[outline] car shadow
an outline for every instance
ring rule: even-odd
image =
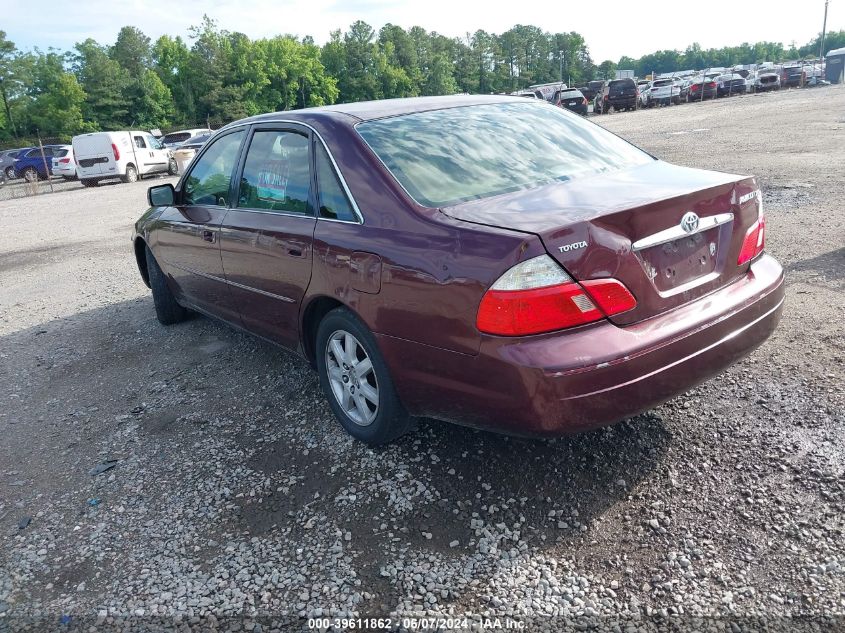
[[[392,610],[408,591],[403,579],[387,568],[403,559],[434,557],[447,569],[470,561],[485,576],[503,573],[526,556],[547,552],[587,554],[592,547],[614,549],[632,527],[618,505],[659,473],[673,435],[659,415],[649,412],[609,428],[551,440],[517,439],[427,419],[419,420],[417,429],[390,445],[373,450],[350,438],[333,418],[312,369],[304,360],[202,316],[170,328],[158,325],[150,297],[112,304],[1,336],[0,392],[10,404],[0,419],[7,432],[0,459],[26,487],[13,487],[6,477],[0,480],[0,496],[17,502],[19,510],[0,518],[0,528],[12,531],[20,513],[48,512],[57,542],[76,543],[70,530],[91,492],[90,468],[109,456],[119,460],[115,476],[132,478],[131,490],[144,490],[144,525],[166,525],[175,512],[194,524],[187,531],[252,547],[253,539],[283,549],[335,539],[354,557],[358,577],[371,596],[364,606]],[[185,509],[196,487],[213,489],[223,472],[240,473],[231,496],[203,498],[203,507]],[[212,569],[226,554],[218,548],[197,549],[185,556],[200,569]],[[470,589],[455,584],[440,605],[472,599]],[[120,552],[104,563],[117,575],[133,572]],[[110,504],[133,507],[116,493]],[[69,587],[45,588],[42,599]],[[144,547],[156,547],[154,539],[143,539]]]
[[[812,258],[800,260],[792,263],[785,267],[790,272],[806,273],[813,277],[821,277],[828,281],[841,282],[845,279],[845,247],[824,253]]]

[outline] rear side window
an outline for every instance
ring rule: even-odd
[[[299,133],[288,131],[268,131],[260,130],[255,132],[248,150],[239,189],[238,206],[246,208],[302,214],[311,214],[312,210],[309,202],[311,179],[308,137]]]
[[[136,147],[141,149],[145,149],[146,145],[143,136],[138,135],[133,137],[133,140]]]
[[[229,198],[229,190],[233,171],[237,161],[240,145],[245,132],[241,130],[218,138],[193,165],[184,183],[184,204],[192,205],[226,206]]]
[[[562,181],[606,171],[616,170],[650,162],[652,158],[629,143],[572,113],[539,101],[520,100],[421,112],[359,123],[356,129],[394,176],[417,202],[427,207],[439,207]]]
[[[348,221],[358,221],[351,203],[345,193],[328,155],[322,143],[316,143],[317,170],[320,217]]]

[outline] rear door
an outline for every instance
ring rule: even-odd
[[[310,131],[292,124],[283,126],[273,125],[255,125],[242,162],[235,204],[224,220],[221,233],[221,253],[224,271],[240,311],[243,325],[252,332],[295,350],[299,343],[298,321],[301,302],[311,278],[313,237],[316,221]]]
[[[151,246],[160,264],[177,287],[179,295],[190,305],[215,316],[239,324],[239,313],[227,286],[220,256],[220,226],[229,208],[233,188],[232,181],[237,166],[246,132],[243,127],[216,138],[192,164],[190,170],[181,182],[177,197],[177,204],[164,210],[155,229]]]
[[[74,137],[73,142],[74,152],[77,162],[77,169],[80,178],[93,178],[105,174],[104,168],[109,162],[114,160],[111,142],[108,134],[102,133],[93,133]]]
[[[636,84],[631,80],[618,80],[610,82],[609,99],[612,102],[634,100],[636,96]]]

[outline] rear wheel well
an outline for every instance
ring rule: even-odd
[[[145,284],[148,288],[150,287],[149,272],[148,272],[146,256],[146,243],[143,238],[139,237],[135,239],[134,246],[134,251],[136,260],[140,273]]]
[[[315,347],[317,330],[320,323],[327,313],[336,308],[345,305],[338,300],[328,297],[318,297],[310,302],[305,310],[302,321],[302,339],[305,356],[312,366],[316,366],[316,352]]]

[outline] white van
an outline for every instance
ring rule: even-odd
[[[73,137],[72,144],[77,166],[76,173],[83,186],[94,186],[99,180],[119,178],[125,182],[133,182],[146,175],[158,173],[177,174],[177,164],[170,151],[166,148],[148,132],[140,131],[120,131],[90,133]]]

